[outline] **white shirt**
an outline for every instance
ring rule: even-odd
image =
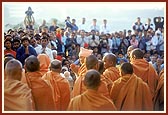
[[[86,37],[82,38],[81,36],[76,39],[78,44],[80,44],[81,47],[84,47],[84,44],[87,43],[88,45],[88,38]]]
[[[110,28],[107,24],[105,28],[105,25],[102,25],[100,28],[100,33],[101,33],[105,34],[110,33]]]
[[[94,26],[92,25],[90,28],[90,32],[91,30],[100,31],[100,27],[98,25]]]
[[[90,32],[89,28],[88,30],[88,25],[84,24],[80,24],[82,25],[79,25],[79,30],[83,30],[87,32]]]
[[[54,60],[52,52],[52,50],[47,47],[45,49],[45,53],[49,56],[50,60],[50,61]],[[42,53],[43,49],[41,45],[39,45],[39,46],[35,48],[35,49],[37,53],[37,55]]]

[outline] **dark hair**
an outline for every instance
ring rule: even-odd
[[[126,63],[121,64],[121,71],[125,73],[126,74],[133,74],[133,67],[130,63],[126,62]]]
[[[34,72],[39,70],[40,68],[40,63],[36,56],[32,55],[28,57],[25,61],[25,66],[27,71],[30,72]]]
[[[136,37],[136,35],[134,33],[131,37],[132,39],[132,37]]]
[[[9,41],[12,45],[12,41],[9,39],[5,39],[4,44]]]
[[[41,39],[46,39],[48,42],[48,37],[46,36],[42,36]]]
[[[7,62],[8,62],[13,59],[15,58],[11,56],[7,56],[7,58],[5,55],[4,62],[4,69],[5,69]]]
[[[61,62],[58,60],[53,60],[51,63],[50,67],[52,70],[55,69],[53,70],[60,69],[62,68]]]
[[[19,37],[15,37],[13,40],[13,44],[15,42],[19,42],[20,44],[20,38]]]
[[[96,56],[95,55],[91,55],[87,57],[86,58],[86,67],[89,71],[89,69],[93,69],[94,68],[97,63],[98,65],[98,60]]]
[[[37,41],[38,40],[42,38],[41,37],[39,34],[35,34],[34,37]]]
[[[99,70],[98,70],[102,75],[103,73],[105,69],[104,70],[104,65],[103,61],[100,60],[98,61],[99,65]]]
[[[93,70],[90,70],[85,74],[84,83],[86,87],[90,89],[95,89],[99,87],[97,86],[99,86],[101,81],[100,80],[101,75],[100,74],[98,71],[91,69]]]
[[[26,39],[29,43],[29,38],[27,36],[23,36],[21,39],[22,44]]]
[[[141,49],[137,48],[133,50],[132,51],[132,57],[135,56],[137,60],[138,59],[143,59],[144,55],[144,54]]]

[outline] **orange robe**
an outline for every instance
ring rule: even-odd
[[[78,70],[78,76],[82,76],[85,72],[86,74],[87,69],[85,63],[83,63]]]
[[[26,78],[28,85],[32,90],[33,99],[35,106],[35,110],[40,111],[50,111],[55,110],[55,105],[52,93],[51,85],[50,87],[48,83],[47,85],[47,82],[42,79],[42,74],[38,71],[36,72],[28,72],[24,75],[26,75]]]
[[[68,106],[70,99],[70,88],[69,83],[65,78],[61,77],[61,75],[60,74],[55,72],[50,71],[46,73],[42,78],[45,80],[47,80],[50,85],[51,85],[54,98],[54,101],[56,106],[56,110],[63,111],[61,110],[66,110]]]
[[[154,98],[154,110],[159,111],[164,111],[164,71],[163,69],[160,73],[160,76],[158,84],[156,90]]]
[[[110,93],[111,98],[116,106],[117,110],[130,111],[140,111],[144,110],[145,111],[149,111],[153,110],[152,96],[151,95],[148,85],[141,79],[134,74],[130,75],[132,76],[127,75],[119,78],[119,79],[114,82]]]
[[[104,76],[111,79],[113,81],[117,80],[119,77],[120,77],[118,68],[114,67],[110,67],[106,69],[103,73]]]
[[[49,71],[50,59],[46,54],[39,54],[37,57],[40,63],[40,71],[42,74],[43,75]]]
[[[27,85],[20,82],[21,81],[15,80],[5,79],[4,82],[4,110],[7,111],[32,111],[33,109],[33,104],[31,90]]]
[[[151,64],[146,61],[147,60],[141,59],[138,59],[134,60],[131,62],[133,66],[133,70],[135,74],[148,84],[149,87],[152,95],[153,98],[154,96],[157,85],[158,79],[158,75],[156,71]]]
[[[72,93],[72,97],[74,97],[81,94],[86,91],[86,88],[84,84],[84,73],[83,76],[79,76],[76,80],[74,85]],[[105,96],[109,98],[110,98],[109,92],[109,88],[111,88],[108,86],[112,84],[108,84],[105,78],[103,78],[105,77],[101,75],[101,83],[98,89],[98,92],[103,94]]]
[[[67,110],[72,111],[112,111],[116,110],[116,108],[112,101],[108,98],[104,96],[98,92],[94,90],[89,89],[82,94],[71,99],[70,103]]]

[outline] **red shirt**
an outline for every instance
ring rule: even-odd
[[[4,52],[4,56],[5,55],[10,53],[11,54],[16,58],[16,52],[10,49],[11,50],[6,50],[5,48]]]

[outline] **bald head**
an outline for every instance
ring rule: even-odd
[[[13,59],[15,58],[12,57],[5,57],[4,60],[4,69],[5,69],[7,62],[8,62]]]
[[[22,75],[22,64],[17,60],[13,59],[8,62],[7,63],[5,68],[6,76],[7,74],[7,79],[19,80],[20,82]]]
[[[143,59],[144,55],[143,51],[141,49],[137,48],[133,50],[132,50],[130,54],[131,61],[133,59]]]
[[[100,84],[100,76],[101,76],[99,72],[93,69],[92,69],[88,71],[87,72],[85,75],[84,82],[85,86],[89,89],[96,89],[97,90]]]
[[[40,63],[36,56],[32,55],[28,57],[25,61],[25,67],[26,71],[30,72],[34,72],[39,70],[40,68]]]
[[[61,66],[61,61],[57,60],[53,60],[50,65],[50,69],[53,71],[57,72],[61,72],[62,64]]]
[[[130,57],[130,52],[134,49],[134,45],[133,47],[132,45],[128,47],[127,52],[128,57]]]
[[[88,70],[93,69],[99,69],[95,67],[98,65],[98,60],[96,56],[95,55],[91,55],[85,58],[85,60],[86,67]]]
[[[120,68],[120,72],[122,75],[129,74],[133,74],[133,66],[129,63],[123,63]]]
[[[111,67],[115,67],[116,65],[116,61],[117,59],[115,54],[111,53],[107,53],[103,58],[104,65],[105,69]]]

